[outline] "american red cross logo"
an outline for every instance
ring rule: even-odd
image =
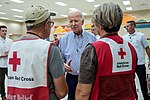
[[[123,51],[123,48],[120,48],[120,52],[118,52],[118,55],[122,56],[121,57],[121,59],[124,59],[124,57],[126,54],[127,53]]]
[[[9,58],[9,64],[12,64],[13,66],[13,71],[16,71],[17,69],[17,65],[20,65],[20,58],[17,58],[17,52],[13,52],[13,58]]]

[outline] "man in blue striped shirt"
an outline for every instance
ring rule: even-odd
[[[80,65],[80,61],[81,55],[83,51],[87,44],[92,42],[96,41],[96,37],[93,34],[86,31],[82,28],[83,23],[84,25],[84,20],[83,16],[81,12],[77,10],[69,12],[68,16],[69,22],[70,28],[71,26],[72,31],[68,33],[60,39],[60,43],[59,45],[65,65],[65,69],[67,73],[66,78],[69,89],[68,100],[74,100],[75,98],[75,92],[78,81],[78,74]]]

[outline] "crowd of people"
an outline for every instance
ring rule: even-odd
[[[83,29],[82,27],[84,23],[84,18],[82,14],[79,10],[74,10],[69,12],[68,15],[69,24],[72,30],[59,39],[55,33],[54,36],[54,40],[52,43],[43,39],[48,38],[51,32],[51,28],[54,26],[54,22],[51,19],[51,14],[48,10],[41,6],[33,6],[26,12],[25,17],[25,22],[27,30],[26,34],[25,34],[18,39],[13,42],[10,38],[6,38],[7,32],[7,26],[0,26],[0,93],[3,100],[59,100],[63,98],[68,94],[68,100],[138,100],[138,96],[136,91],[135,78],[135,72],[139,79],[140,84],[144,100],[150,100],[150,70],[146,73],[146,67],[145,63],[148,63],[149,70],[150,68],[150,51],[148,43],[146,38],[144,34],[135,30],[136,26],[135,21],[128,21],[126,25],[126,29],[128,33],[124,37],[119,36],[119,31],[122,23],[123,17],[123,13],[119,5],[111,2],[102,4],[96,8],[93,12],[91,33]],[[5,76],[6,74],[8,79],[7,84],[7,98],[5,91]],[[148,57],[148,62],[145,62],[145,50]]]

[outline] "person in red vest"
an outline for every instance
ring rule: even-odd
[[[49,11],[41,6],[33,6],[26,12],[25,17],[25,21],[27,29],[27,32],[21,37],[12,44],[8,57],[8,71],[7,96],[7,100],[57,100],[61,99],[67,95],[68,91],[67,82],[66,84],[65,75],[64,64],[62,60],[59,48],[49,42],[43,39],[48,38],[51,32],[51,28],[54,26],[54,22],[50,19],[51,14]]]
[[[148,90],[148,94],[150,97],[150,69],[149,67],[148,74],[148,78],[147,82]]]
[[[85,49],[82,54],[81,58],[79,75],[78,84],[76,90],[76,94],[75,96],[76,100],[135,100],[136,98],[136,92],[134,79],[135,77],[135,73],[137,58],[136,52],[133,46],[128,42],[118,35],[118,32],[120,28],[122,21],[123,17],[123,13],[119,6],[118,5],[111,2],[109,3],[105,3],[96,8],[93,13],[93,17],[92,22],[95,26],[96,31],[97,31],[101,38],[98,41],[90,43]]]

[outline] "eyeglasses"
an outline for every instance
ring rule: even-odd
[[[47,22],[50,27],[53,27],[54,26],[54,22],[49,20],[48,22]]]

